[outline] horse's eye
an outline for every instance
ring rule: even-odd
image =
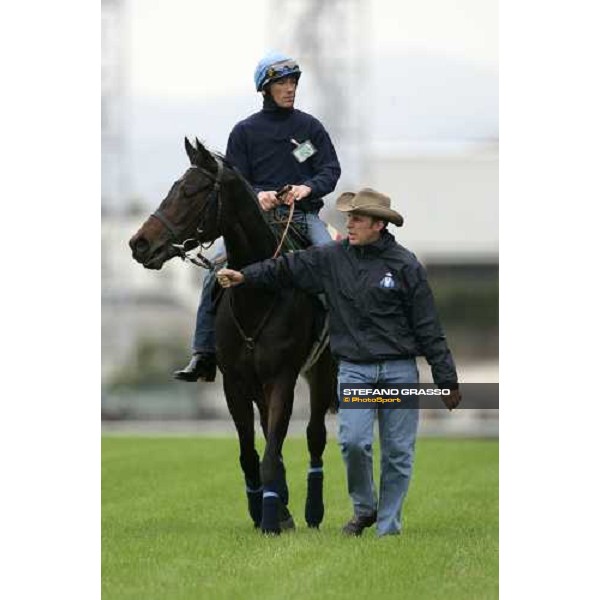
[[[187,197],[193,196],[198,193],[201,188],[201,182],[187,182],[182,185],[183,194]]]

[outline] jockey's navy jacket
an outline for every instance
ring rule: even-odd
[[[330,310],[330,342],[332,351],[336,358],[353,362],[368,363],[409,358],[424,355],[431,367],[433,378],[437,385],[455,387],[457,376],[455,365],[439,320],[425,271],[413,253],[397,243],[386,229],[374,244],[354,247],[345,240],[292,253],[251,265],[242,269],[246,285],[271,288],[296,287],[312,293],[324,293]]]
[[[254,188],[255,192],[277,190],[288,184],[299,185],[303,184],[311,187],[312,193],[306,198],[296,203],[296,207],[306,212],[319,210],[323,205],[322,197],[333,191],[341,173],[340,167],[335,150],[328,134],[321,123],[314,117],[296,109],[279,108],[268,94],[262,110],[237,123],[230,134],[226,152],[226,160],[235,166]],[[302,163],[298,162],[291,152],[297,147],[291,140],[301,143],[309,140],[316,149],[316,153]]]

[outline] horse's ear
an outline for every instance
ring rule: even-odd
[[[185,140],[185,147],[186,153],[192,165],[195,164],[195,161],[197,157],[197,152],[192,145],[186,135]]]
[[[196,147],[198,159],[199,163],[207,167],[213,166],[215,163],[214,157],[206,147],[195,137]]]

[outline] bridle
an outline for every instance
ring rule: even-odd
[[[174,243],[186,229],[186,227],[177,227],[159,207],[151,216],[158,220],[166,229],[170,236],[172,246],[183,261],[188,260],[198,266],[208,269],[214,268],[214,263],[202,254],[202,250],[207,250],[213,245],[214,241],[205,244],[195,235],[186,239],[180,244]],[[218,155],[212,155],[217,164],[217,172],[216,176],[211,172],[196,165],[191,165],[191,168],[198,169],[209,178],[210,184],[197,190],[196,195],[211,188],[208,199],[201,211],[200,218],[195,230],[197,234],[202,234],[207,210],[216,200],[217,206],[217,228],[220,228],[222,213],[221,185],[224,168],[223,160]],[[194,256],[193,251],[199,247]]]
[[[171,245],[183,261],[188,260],[198,266],[211,270],[215,268],[215,264],[203,255],[202,251],[211,247],[214,241],[204,245],[196,235],[184,240],[181,244],[174,243],[186,229],[185,227],[178,227],[169,220],[159,208],[150,216],[160,221],[169,233],[171,238]],[[198,190],[196,195],[211,187],[208,200],[203,207],[195,230],[198,235],[202,234],[208,208],[217,202],[217,230],[221,231],[222,209],[221,185],[224,168],[223,160],[217,155],[212,154],[217,164],[217,171],[216,176],[207,170],[196,165],[191,165],[191,168],[197,168],[211,180],[210,184]],[[279,296],[275,297],[252,336],[247,336],[235,313],[233,302],[233,295],[229,295],[229,305],[234,323],[244,341],[248,351],[253,353],[257,339],[266,324],[279,301]],[[291,223],[295,205],[291,204],[285,230],[272,258],[279,256]],[[279,198],[283,197],[290,187],[285,186],[276,193]]]
[[[171,246],[175,249],[176,253],[183,261],[187,260],[197,266],[208,269],[214,269],[215,264],[202,254],[202,250],[208,250],[215,242],[202,243],[195,235],[186,239],[180,244],[175,243],[187,227],[177,227],[159,208],[149,216],[159,220],[171,236]],[[212,182],[198,190],[196,194],[203,192],[210,188],[209,198],[203,207],[195,230],[197,234],[202,234],[206,213],[216,200],[217,206],[217,229],[220,230],[222,217],[221,185],[224,169],[224,163],[220,156],[211,154],[217,165],[216,176],[211,172],[197,165],[191,165],[191,168],[199,169]],[[285,230],[273,256],[274,259],[279,255],[291,223],[294,211],[293,203],[290,208]],[[277,197],[283,197],[290,186],[286,186],[277,192]]]

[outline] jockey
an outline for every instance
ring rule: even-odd
[[[292,220],[303,225],[312,245],[322,245],[331,241],[327,226],[318,216],[325,196],[334,190],[341,173],[339,162],[329,134],[316,118],[294,107],[297,86],[302,72],[297,62],[287,55],[277,52],[270,52],[258,62],[254,75],[255,88],[263,97],[263,109],[236,124],[230,134],[226,152],[226,160],[236,167],[253,188],[263,211],[272,211],[276,220],[288,220],[290,203],[295,203]],[[204,281],[201,299],[197,312],[196,327],[192,346],[193,356],[185,368],[174,373],[175,379],[192,382],[199,380],[214,381],[216,373],[216,348],[212,302],[212,292],[215,281],[214,272],[210,270]],[[277,199],[276,192],[286,185],[291,186],[282,203]]]

